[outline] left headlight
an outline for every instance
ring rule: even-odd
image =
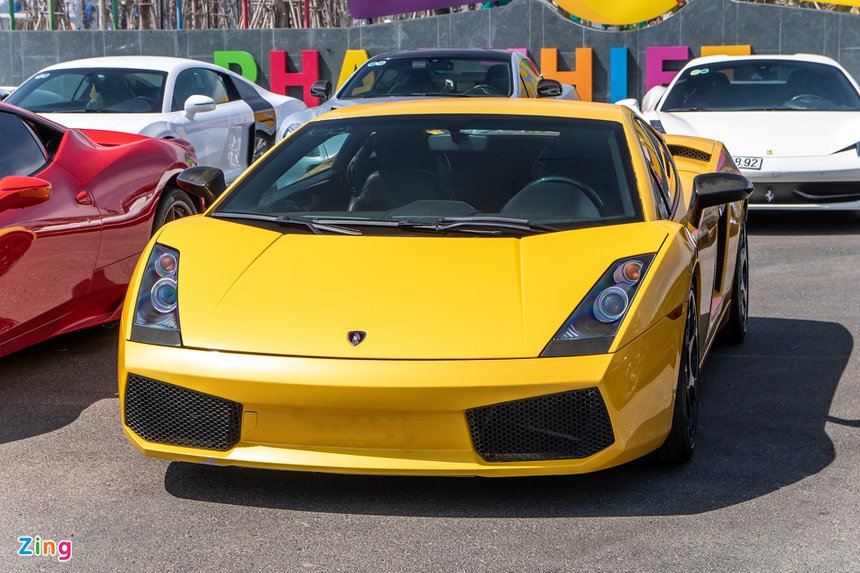
[[[654,258],[654,253],[621,259],[613,263],[574,311],[542,352],[541,357],[570,356],[607,353],[616,334],[627,313],[651,263]]]
[[[178,304],[179,251],[157,243],[151,252],[144,270],[135,306],[130,340],[137,342],[170,346],[181,346]]]

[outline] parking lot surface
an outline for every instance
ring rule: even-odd
[[[750,221],[751,283],[751,330],[743,346],[715,348],[705,365],[699,444],[691,463],[670,468],[643,461],[588,476],[505,479],[338,476],[201,466],[143,458],[125,440],[120,429],[116,379],[117,328],[99,328],[59,338],[0,360],[0,572],[17,571],[625,571],[860,571],[860,353],[855,348],[860,328],[860,216],[853,214],[752,214]],[[73,557],[62,564],[55,558],[17,555],[20,536],[72,541]]]

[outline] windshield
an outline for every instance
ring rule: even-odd
[[[397,116],[311,122],[256,166],[217,208],[214,216],[251,215],[307,230],[307,221],[344,225],[346,232],[356,226],[363,233],[392,233],[418,229],[428,232],[482,232],[489,234],[540,232],[642,220],[623,126],[617,122],[549,117],[447,115],[443,116]]]
[[[124,69],[67,69],[39,73],[25,83],[7,98],[6,102],[39,113],[73,113],[96,112],[131,113],[161,113],[166,73],[151,71]]]
[[[495,97],[512,95],[512,76],[510,60],[487,60],[465,57],[423,57],[419,58],[400,58],[367,62],[347,83],[337,97],[344,99],[359,98],[420,96],[425,95]]]
[[[860,99],[854,87],[840,70],[833,66],[818,63],[783,60],[746,60],[697,66],[684,71],[667,96],[660,111],[740,111],[785,110],[847,111],[860,110]]]

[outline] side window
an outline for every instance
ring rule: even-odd
[[[35,173],[43,167],[47,161],[44,148],[31,129],[14,114],[0,112],[0,177],[15,175],[29,176]]]
[[[636,127],[636,131],[639,138],[652,179],[652,185],[655,191],[655,201],[662,217],[667,218],[671,210],[671,202],[668,189],[668,184],[664,159],[648,132],[637,122]]]
[[[173,111],[184,110],[184,104],[188,97],[195,95],[202,95],[210,97],[218,104],[230,101],[228,90],[223,78],[218,73],[211,70],[200,68],[193,68],[181,71],[178,75],[174,86]]]
[[[218,73],[226,90],[228,99],[230,101],[239,101],[245,98],[244,97],[238,88],[238,87],[241,82],[226,74]]]

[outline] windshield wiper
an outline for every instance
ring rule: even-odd
[[[212,214],[212,216],[218,218],[248,220],[270,222],[282,226],[304,227],[315,234],[321,234],[324,232],[346,235],[361,235],[362,233],[356,229],[341,226],[327,222],[320,222],[316,219],[308,219],[286,216],[273,216],[245,213],[217,212]]]
[[[532,222],[527,219],[513,218],[498,216],[468,216],[464,217],[447,217],[439,219],[432,224],[435,230],[442,231],[471,231],[475,229],[482,229],[502,231],[514,231],[526,233],[545,232],[555,232],[561,229],[551,226]]]
[[[513,232],[526,234],[561,231],[560,228],[542,224],[533,223],[526,219],[512,218],[497,216],[468,216],[466,217],[445,217],[428,221],[422,221],[411,219],[348,219],[322,218],[315,221],[333,225],[368,226],[407,230],[438,232],[457,232],[492,235],[499,235],[505,232]]]

